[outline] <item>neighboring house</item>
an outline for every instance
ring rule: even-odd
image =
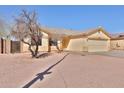
[[[124,33],[120,33],[120,34],[111,35],[112,39],[111,37],[111,49],[114,50],[114,49],[119,50],[124,50]]]

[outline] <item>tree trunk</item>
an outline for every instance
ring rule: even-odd
[[[51,46],[48,45],[48,52],[51,52]]]
[[[31,48],[31,45],[29,45],[29,48],[28,48],[31,53],[33,59],[35,57],[35,53],[34,52]]]
[[[59,47],[60,46],[56,45],[57,50],[60,51]]]
[[[61,50],[60,50],[58,45],[56,45],[56,50],[57,48],[58,52],[61,52]]]
[[[37,45],[36,43],[36,47],[35,51],[34,56],[37,58],[39,47],[38,43]]]
[[[35,47],[36,45],[36,49],[34,51],[31,49],[32,45],[30,43],[26,42],[23,40],[21,40],[21,41],[29,46],[28,49],[31,53],[32,57],[33,58],[37,58],[39,47],[38,42],[34,42],[36,43]]]

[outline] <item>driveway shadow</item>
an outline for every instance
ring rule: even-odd
[[[70,53],[67,54],[60,60],[56,63],[49,67],[49,68],[42,72],[37,74],[36,76],[37,77],[33,79],[25,85],[24,84],[23,88],[28,88],[32,85],[38,80],[40,80],[40,81],[44,79],[44,75],[47,75],[53,73],[48,71],[50,70],[54,67],[65,59],[69,54]]]

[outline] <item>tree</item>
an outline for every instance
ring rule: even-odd
[[[40,27],[37,21],[37,15],[35,11],[33,12],[28,12],[24,10],[23,10],[17,19],[16,17],[15,20],[15,24],[13,28],[12,29],[12,35],[17,39],[28,45],[28,48],[31,53],[32,57],[33,57],[37,58],[38,54],[39,44],[40,40],[42,37],[42,33],[40,31]]]

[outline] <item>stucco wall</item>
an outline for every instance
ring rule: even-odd
[[[67,37],[66,37],[62,39],[62,49],[66,49],[68,46],[70,39]]]
[[[124,40],[111,40],[111,49],[124,49]]]
[[[48,51],[48,34],[47,34],[43,32],[42,33],[43,35],[42,40],[42,44],[43,45],[39,46],[39,51]],[[28,45],[23,43],[21,45],[21,52],[28,52],[29,50],[28,49]],[[29,42],[31,41],[28,39],[24,39]],[[34,49],[36,47],[31,48]]]
[[[11,41],[7,39],[6,40],[6,52],[8,55],[11,51]]]

